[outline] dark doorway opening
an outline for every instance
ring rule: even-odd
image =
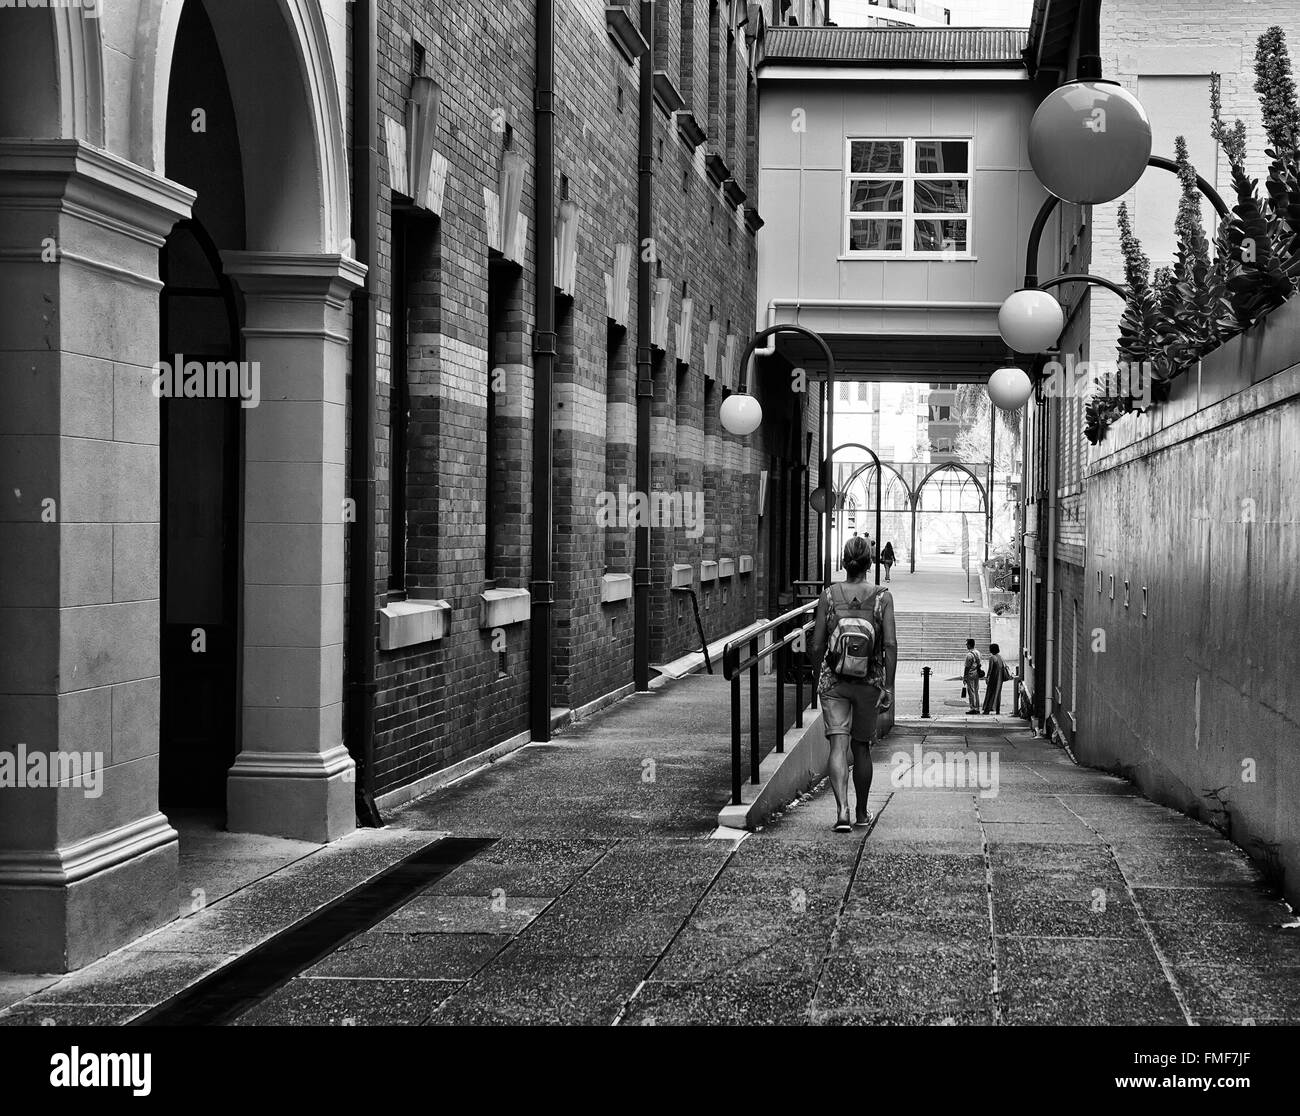
[[[214,246],[197,222],[180,222],[168,239],[162,253],[161,359],[174,369],[167,391],[160,398],[160,451],[162,503],[160,777],[159,799],[161,807],[225,807],[225,777],[238,751],[238,701],[241,463],[240,400],[213,394],[179,395],[201,370],[204,390],[217,383],[207,370],[239,364],[240,352],[237,307]]]
[[[224,815],[227,773],[240,749],[242,594],[243,411],[238,398],[218,388],[218,378],[205,373],[242,360],[241,314],[235,290],[225,274],[219,251],[246,247],[243,163],[234,108],[220,48],[203,2],[188,0],[181,12],[169,83],[166,131],[166,174],[197,191],[192,219],[178,223],[160,251],[160,358],[178,373],[160,400],[161,546],[159,803],[172,817],[185,808]],[[186,368],[205,370],[201,393],[186,391]]]

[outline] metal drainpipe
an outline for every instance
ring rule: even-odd
[[[1053,681],[1058,651],[1056,644],[1056,544],[1059,474],[1059,434],[1060,412],[1048,402],[1048,476],[1049,484],[1047,510],[1046,633],[1045,644],[1044,729],[1046,733],[1048,717],[1054,717],[1056,709],[1053,693]]]
[[[1100,80],[1102,76],[1102,63],[1100,55],[1100,36],[1101,0],[1082,0],[1079,11],[1078,35],[1079,49],[1076,65],[1076,80]]]
[[[649,0],[640,0],[640,30],[648,45],[640,60],[638,165],[638,231],[636,435],[635,481],[637,492],[648,494],[651,486],[651,407],[654,389],[651,346],[653,265],[648,248],[653,242],[653,92],[654,4]],[[637,691],[649,690],[650,624],[650,526],[643,522],[636,527],[634,578],[634,683]]]
[[[1028,433],[1030,408],[1028,402],[1021,417],[1021,456],[1017,514],[1018,542],[1017,558],[1019,569],[1020,592],[1018,632],[1019,644],[1018,674],[1022,691],[1026,673],[1025,668],[1027,613],[1026,599],[1033,591],[1025,547],[1025,536],[1030,453]],[[1016,695],[1016,709],[1019,710],[1022,693]]]
[[[376,419],[375,359],[377,346],[374,289],[378,253],[377,56],[377,0],[358,0],[353,6],[351,53],[353,93],[351,117],[353,169],[352,186],[352,235],[355,258],[367,268],[366,281],[352,292],[350,492],[354,511],[348,569],[349,622],[348,633],[348,747],[360,770],[356,783],[357,823],[374,828],[384,824],[374,798],[374,718],[376,690],[377,628],[374,565],[376,552],[374,435]]]
[[[553,576],[553,381],[556,350],[554,216],[554,0],[536,0],[536,86],[534,96],[535,140],[535,212],[536,246],[533,433],[532,579],[530,583],[530,735],[537,742],[551,739],[552,674],[554,581]]]

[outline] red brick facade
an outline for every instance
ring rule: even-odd
[[[377,270],[380,321],[376,608],[403,596],[447,601],[450,622],[443,638],[378,655],[376,790],[391,791],[528,730],[529,621],[491,630],[479,628],[481,595],[487,587],[527,589],[531,575],[532,343],[537,217],[534,204],[534,10],[528,2],[464,10],[426,3],[381,4],[381,150],[388,121],[403,122],[417,64],[442,88],[433,146],[449,168],[439,215],[394,216],[391,167],[381,168],[381,260]],[[749,439],[723,433],[717,416],[754,322],[756,244],[743,216],[706,172],[705,155],[716,151],[754,206],[753,104],[745,5],[695,0],[684,9],[660,3],[655,59],[708,136],[692,149],[665,103],[654,108],[654,277],[667,288],[667,328],[655,338],[651,492],[704,493],[704,529],[652,528],[651,663],[663,663],[699,646],[690,600],[668,589],[672,564],[690,565],[708,638],[716,639],[767,613],[767,530],[757,514],[758,472],[803,440],[785,430],[789,393],[770,394],[765,425]],[[601,604],[604,574],[632,574],[633,529],[600,522],[601,494],[635,489],[635,378],[637,307],[638,63],[626,61],[606,27],[604,3],[576,0],[556,5],[555,193],[558,208],[571,203],[578,225],[572,296],[557,293],[554,429],[554,707],[578,708],[632,683],[634,623],[631,599]],[[405,282],[407,419],[405,584],[389,585],[391,516],[396,489],[392,450],[403,331],[400,282]],[[524,173],[518,212],[527,223],[525,249],[516,263],[489,249],[487,191],[498,193],[507,157],[518,157]],[[701,563],[752,555],[755,572],[700,584]],[[615,323],[608,307],[621,244],[630,256],[626,310]],[[404,275],[394,274],[393,224],[406,226]],[[690,336],[678,338],[686,299],[693,309]]]

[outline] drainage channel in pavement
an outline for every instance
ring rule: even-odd
[[[252,1008],[305,969],[375,925],[433,883],[496,843],[496,838],[447,838],[439,839],[216,972],[130,1022],[132,1026],[225,1026]]]

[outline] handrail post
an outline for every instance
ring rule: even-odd
[[[751,782],[757,785],[760,781],[760,747],[759,672],[760,662],[756,661],[751,666],[750,687],[751,766]],[[760,651],[758,637],[756,635],[750,642],[750,656],[757,659]]]
[[[930,719],[930,685],[931,667],[925,665],[922,669],[923,688],[922,697],[922,706],[921,719]]]
[[[777,689],[776,700],[776,720],[775,751],[779,753],[784,753],[784,734],[785,730],[784,721],[784,693],[785,683],[784,676],[787,646],[784,642],[784,634],[779,630],[773,634],[781,639],[778,649],[774,656]]]
[[[796,727],[803,727],[803,671],[804,667],[802,652],[791,654],[790,658],[794,665],[796,684]],[[799,630],[802,632],[802,625]]]
[[[736,672],[731,679],[731,743],[732,775],[732,805],[740,805],[742,801],[741,788],[741,767],[742,763],[741,750],[741,693],[740,673]]]

